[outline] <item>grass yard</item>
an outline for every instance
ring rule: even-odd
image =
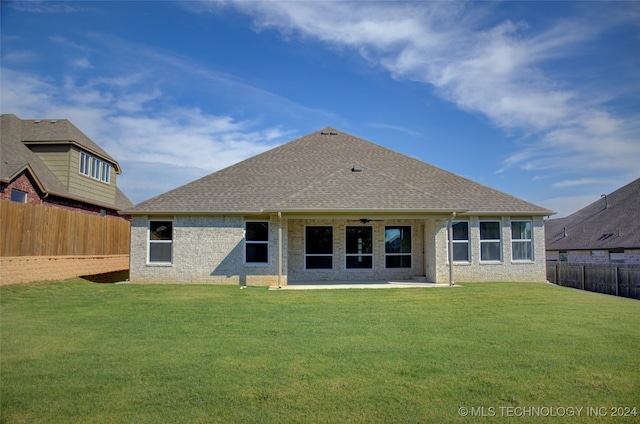
[[[1,421],[8,423],[40,423],[265,423],[536,422],[640,422],[640,302],[543,284],[465,284],[456,288],[304,291],[269,291],[265,289],[192,285],[122,285],[98,284],[80,280],[0,287]]]

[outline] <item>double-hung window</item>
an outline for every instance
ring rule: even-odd
[[[369,226],[348,226],[346,229],[346,269],[373,269],[373,227]]]
[[[268,264],[269,260],[269,222],[248,221],[246,222],[245,243],[245,259],[247,264]]]
[[[533,260],[532,237],[532,221],[511,221],[512,243],[512,259],[515,261],[529,261]]]
[[[385,226],[385,268],[411,268],[412,264],[412,255],[411,226]]]
[[[480,260],[487,262],[497,262],[501,261],[501,227],[499,221],[480,221]]]
[[[149,221],[148,254],[148,262],[158,264],[172,264],[173,233],[173,221]]]
[[[455,221],[452,223],[453,243],[453,262],[470,262],[470,253],[469,230],[469,223],[465,221]]]
[[[333,227],[329,226],[307,226],[305,229],[305,269],[333,269]]]

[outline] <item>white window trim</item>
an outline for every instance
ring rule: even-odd
[[[244,227],[244,265],[251,267],[255,266],[260,267],[269,266],[271,262],[271,251],[270,247],[271,235],[271,226],[269,220],[245,220]],[[246,237],[247,231],[247,223],[253,223],[251,222],[266,223],[267,225],[267,241],[248,241]],[[267,262],[248,262],[246,254],[247,254],[247,243],[254,244],[267,244]]]
[[[496,219],[492,220],[480,220],[478,224],[478,232],[480,247],[479,255],[479,259],[480,263],[489,264],[497,264],[503,262],[503,257],[502,222],[499,220]],[[499,241],[499,245],[500,258],[497,260],[482,260],[482,243],[494,243]],[[499,229],[500,239],[482,239],[481,228],[481,223],[498,223]]]
[[[512,262],[523,263],[529,263],[534,262],[534,232],[533,234],[534,229],[532,220],[522,219],[518,219],[516,220],[512,220],[510,225],[511,235],[511,258]],[[515,222],[530,222],[531,238],[529,239],[514,239],[512,224]],[[513,259],[513,251],[514,253],[513,245],[515,243],[529,243],[530,246],[531,258],[525,259]]]
[[[103,160],[93,156],[83,151],[80,152],[79,166],[78,170],[80,175],[88,177],[92,179],[106,184],[110,184],[110,176],[111,164]]]
[[[356,271],[366,271],[375,269],[375,247],[374,226],[345,225],[344,254],[344,269],[349,272]],[[353,253],[347,253],[347,227],[364,228],[371,228],[371,233],[372,253],[368,254],[362,253],[363,254]],[[347,257],[354,257],[361,256],[363,257],[367,256],[372,258],[371,263],[371,268],[351,268],[347,267]]]
[[[467,228],[468,238],[465,240],[453,240],[453,244],[459,243],[457,244],[467,243],[467,254],[468,260],[453,260],[454,264],[471,264],[471,226],[470,221],[466,220],[457,220],[452,222],[452,225],[459,223],[467,223]],[[449,230],[446,231],[447,235],[447,265],[449,262]]]
[[[154,266],[172,266],[174,257],[174,244],[175,238],[174,227],[174,223],[173,219],[149,219],[147,225],[147,265]],[[150,228],[152,222],[171,222],[172,228],[171,240],[157,240],[151,241],[151,235]],[[171,261],[150,261],[150,248],[152,243],[155,244],[171,244]]]
[[[386,239],[386,231],[387,227],[409,227],[411,236],[411,251],[408,253],[386,253],[386,240],[383,240],[384,246],[384,269],[399,270],[403,269],[405,270],[409,269],[413,269],[414,265],[413,246],[414,241],[413,234],[413,225],[403,225],[397,224],[399,225],[384,225],[384,235]],[[387,263],[386,258],[388,256],[407,256],[408,254],[411,258],[411,267],[390,267],[392,268],[387,267]]]
[[[303,269],[316,272],[331,271],[335,270],[335,227],[332,225],[304,225],[304,241],[303,239],[304,246],[304,260]],[[332,227],[332,254],[307,254],[307,243],[306,245],[307,237],[307,227]],[[331,268],[307,268],[307,256],[322,257],[332,257],[332,264]]]

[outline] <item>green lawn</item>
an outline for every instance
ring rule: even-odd
[[[269,291],[265,289],[192,285],[113,285],[76,280],[0,287],[1,421],[9,423],[187,423],[196,422],[247,423],[303,423],[492,422],[640,422],[640,302],[543,284],[465,284],[455,288],[307,291]],[[611,417],[615,407],[631,408],[627,418]]]

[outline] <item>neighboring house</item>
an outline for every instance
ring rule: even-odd
[[[135,282],[213,283],[251,285],[284,285],[288,282],[316,280],[394,280],[418,277],[433,282],[450,282],[450,274],[457,281],[545,281],[544,218],[553,212],[332,128],[326,128],[278,147],[139,204],[123,212],[132,216],[130,280]],[[453,265],[448,265],[448,245],[452,245]],[[453,233],[453,241],[448,243],[448,230]]]
[[[600,199],[580,210],[566,217],[548,220],[546,224],[546,247],[548,260],[575,263],[625,263],[640,264],[640,178],[607,195],[602,195]]]
[[[67,119],[23,120],[10,113],[0,116],[1,123],[0,130],[0,199],[56,207],[93,214],[108,215],[119,217],[118,211],[133,206],[129,199],[118,189],[116,182],[117,176],[121,171],[118,162],[84,134]]]

